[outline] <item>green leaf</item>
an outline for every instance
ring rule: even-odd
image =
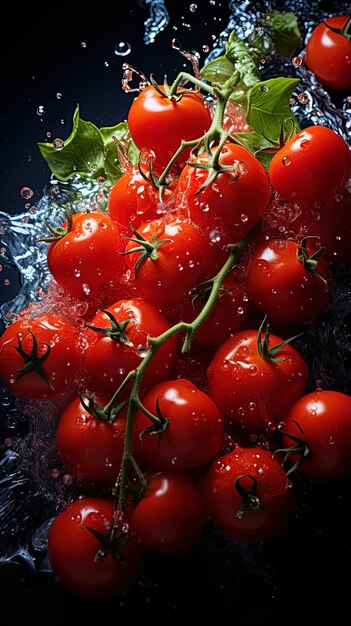
[[[99,130],[93,123],[84,121],[80,118],[79,109],[77,105],[73,118],[73,128],[69,137],[65,140],[63,149],[59,151],[55,149],[52,143],[38,143],[39,150],[46,161],[54,175],[61,180],[66,180],[74,174],[79,174],[83,175],[91,174],[93,165],[97,167],[96,176],[100,176],[104,174],[104,154],[103,141]]]
[[[200,72],[201,76],[206,80],[210,82],[214,82],[218,83],[222,85],[231,77],[235,70],[233,65],[225,56],[221,56],[212,60],[204,66]]]
[[[112,136],[124,142],[128,142],[128,155],[134,165],[138,159],[138,151],[135,145],[131,140],[127,124],[123,122],[112,127],[98,129],[93,123],[85,121],[80,118],[79,106],[77,106],[73,117],[73,128],[71,133],[64,143],[64,147],[57,151],[52,143],[38,143],[39,150],[46,161],[52,173],[60,180],[68,180],[74,173],[86,178],[104,177],[110,185],[114,184],[121,176],[123,172],[118,157],[115,145]]]
[[[277,10],[274,10],[267,14],[269,19],[261,18],[260,23],[267,31],[273,42],[276,53],[280,56],[288,57],[293,52],[300,42],[301,35],[296,18],[293,12],[281,12]]]
[[[235,134],[234,137],[239,144],[248,149],[251,153],[255,155],[262,150],[272,148],[275,146],[270,140],[254,131],[250,132],[240,132]]]
[[[292,119],[292,127],[294,135],[300,128],[298,122],[290,109],[289,100],[299,80],[290,78],[276,78],[261,82],[252,87],[248,95],[247,122],[254,131],[274,142],[279,141],[282,127],[288,119]]]
[[[261,78],[257,68],[259,60],[261,55],[260,51],[255,48],[247,46],[233,31],[230,36],[226,45],[226,58],[231,63],[235,70],[239,72],[240,78],[240,82],[247,87],[250,87],[261,81]]]

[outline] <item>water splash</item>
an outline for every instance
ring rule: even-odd
[[[144,43],[148,45],[154,42],[157,35],[165,29],[169,23],[169,15],[165,5],[164,0],[145,0],[145,3],[149,6],[150,16],[144,23],[145,28],[144,33]]]

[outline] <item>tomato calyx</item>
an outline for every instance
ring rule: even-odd
[[[81,404],[86,411],[93,417],[101,420],[106,421],[110,424],[112,424],[117,416],[120,412],[126,405],[128,401],[124,401],[113,407],[105,407],[98,402],[97,402],[95,394],[88,391],[86,391],[85,396],[80,395],[80,400]]]
[[[105,535],[88,526],[82,527],[88,531],[100,542],[101,546],[94,558],[94,562],[96,562],[107,554],[111,555],[115,558],[122,563],[126,563],[121,552],[121,548],[129,541],[130,537],[129,532],[122,529],[119,533],[115,534],[112,539],[111,535]]]
[[[277,363],[286,361],[284,357],[276,357],[276,354],[283,348],[302,335],[301,333],[290,338],[269,349],[269,338],[270,340],[269,323],[266,324],[267,318],[267,316],[265,316],[258,330],[257,340],[257,344],[258,352],[262,358],[273,363]],[[265,323],[266,325],[266,329],[264,332]],[[262,337],[263,331],[264,335],[262,339]]]
[[[321,255],[327,249],[322,246],[311,255],[310,256],[307,250],[307,239],[312,238],[320,239],[320,237],[311,235],[312,236],[307,236],[302,239],[298,247],[296,252],[296,256],[298,260],[308,272],[312,273],[315,277],[322,281],[325,286],[326,291],[328,291],[328,282],[321,274],[316,271],[318,266],[318,260]]]
[[[296,445],[289,447],[285,448],[281,448],[274,451],[273,456],[274,457],[278,454],[284,454],[284,457],[282,461],[281,465],[284,465],[291,455],[298,455],[298,458],[294,464],[286,473],[287,477],[296,470],[297,470],[300,465],[311,453],[310,449],[306,442],[301,438],[283,431],[284,435],[296,443]],[[296,425],[300,431],[302,435],[304,434],[302,429],[297,421],[293,420]]]
[[[29,332],[32,338],[32,348],[30,352],[26,353],[22,346],[22,339],[18,334],[18,345],[13,347],[23,359],[25,363],[22,367],[17,370],[16,381],[30,373],[34,373],[41,377],[44,382],[54,391],[54,388],[45,371],[42,366],[49,356],[51,351],[51,348],[49,344],[43,344],[46,346],[46,350],[43,355],[39,357],[38,352],[38,346],[36,338],[32,331]]]
[[[49,243],[56,242],[60,240],[70,232],[72,228],[72,212],[66,205],[65,209],[67,224],[67,226],[52,227],[48,222],[44,220],[44,224],[51,233],[51,236],[39,238],[36,242],[44,242]]]
[[[182,99],[185,94],[190,93],[194,93],[194,89],[182,89],[180,93],[176,91],[178,90],[172,91],[172,87],[170,87],[168,83],[167,77],[165,74],[163,83],[164,91],[159,86],[152,73],[150,76],[150,82],[159,95],[173,102],[178,102]]]
[[[261,504],[261,502],[257,494],[257,490],[258,484],[256,478],[250,474],[242,474],[235,479],[234,484],[235,488],[239,494],[243,499],[242,503],[240,507],[236,513],[236,518],[240,520],[248,509],[258,510],[260,509],[267,510],[270,508]],[[251,486],[244,486],[241,481],[245,478],[249,478],[251,481]]]
[[[113,314],[109,310],[102,309],[101,312],[107,315],[111,322],[111,325],[107,327],[97,327],[93,325],[87,325],[88,328],[96,332],[106,336],[116,341],[130,345],[131,343],[125,331],[127,327],[131,320],[129,319],[123,320],[122,322],[118,322]]]
[[[149,258],[155,261],[158,259],[158,249],[164,244],[173,241],[169,238],[158,241],[157,238],[157,231],[152,236],[151,242],[148,240],[135,230],[131,224],[130,227],[133,233],[134,237],[123,237],[127,240],[137,244],[137,246],[123,253],[119,253],[122,257],[134,253],[140,253],[140,255],[134,266],[134,277],[138,278],[139,269],[144,262]]]
[[[156,410],[157,416],[151,413],[142,403],[139,399],[135,402],[140,409],[151,421],[152,425],[140,432],[139,437],[141,441],[144,435],[157,435],[156,446],[159,441],[161,434],[167,429],[169,424],[171,420],[169,418],[165,418],[162,413],[159,404],[159,400],[157,396],[156,401]]]
[[[224,133],[217,149],[214,153],[213,156],[209,155],[208,162],[207,164],[198,163],[190,161],[186,162],[188,166],[209,172],[204,182],[194,194],[196,196],[203,191],[203,190],[214,182],[218,174],[226,172],[231,173],[232,180],[230,181],[230,185],[236,182],[244,172],[245,164],[237,160],[231,165],[227,165],[219,163],[219,159],[223,146],[229,137],[228,133]]]
[[[327,23],[327,22],[323,21],[323,23],[326,27],[332,31],[337,34],[339,34],[345,38],[349,41],[351,41],[351,16],[347,21],[343,28],[340,29],[332,26]]]

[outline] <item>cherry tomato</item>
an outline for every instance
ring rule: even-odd
[[[7,387],[17,396],[33,399],[47,400],[58,396],[73,384],[82,363],[81,349],[79,345],[79,331],[59,315],[44,314],[35,318],[27,319],[20,319],[11,324],[5,331],[0,340],[0,376],[4,381]]]
[[[144,224],[139,228],[133,241],[128,242],[126,250],[129,254],[126,256],[127,262],[132,271],[138,270],[135,280],[136,295],[161,305],[172,304],[187,291],[206,278],[213,269],[214,258],[211,243],[198,227],[185,220],[175,218],[170,221],[164,219]],[[153,243],[154,252],[143,251],[142,239]],[[136,252],[131,252],[137,248],[141,249]]]
[[[95,328],[100,328],[101,332],[91,329],[87,331],[86,338],[89,344],[84,354],[84,366],[92,381],[93,390],[111,394],[116,390],[129,372],[137,367],[145,356],[148,345],[148,337],[155,337],[166,331],[170,326],[166,318],[152,304],[136,299],[118,301],[106,309],[108,313],[101,311],[95,315],[90,325]],[[150,385],[168,377],[172,366],[177,347],[177,338],[173,336],[159,348],[146,371],[143,379],[145,384]]]
[[[345,36],[332,30],[332,28],[342,30],[348,25],[348,34],[350,35],[351,27],[350,16],[333,16],[325,20],[316,26],[311,35],[306,47],[306,54],[304,59],[308,68],[315,73],[319,81],[326,86],[335,89],[341,89],[346,90],[351,89],[351,41]]]
[[[220,290],[218,299],[210,314],[197,332],[194,338],[194,343],[206,347],[217,348],[232,334],[241,329],[244,325],[246,320],[248,309],[248,298],[246,292],[246,287],[243,281],[239,279],[238,274],[234,271],[226,277]],[[181,317],[186,322],[192,322],[199,314],[206,303],[209,295],[208,285],[204,285],[201,290],[201,286],[195,293],[191,292],[183,299]]]
[[[323,126],[312,126],[299,132],[276,153],[271,162],[269,170],[269,175],[273,186],[285,199],[300,203],[314,202],[319,201],[323,202],[339,193],[346,185],[350,172],[350,149],[344,140],[332,130]]]
[[[296,509],[296,499],[292,484],[285,474],[280,464],[272,457],[272,453],[267,450],[258,447],[250,448],[238,448],[213,461],[203,484],[204,499],[209,515],[218,529],[230,537],[240,541],[258,541],[270,539],[280,534],[293,521]]]
[[[291,408],[284,419],[285,425],[283,437],[284,446],[289,448],[299,444],[287,436],[290,434],[302,440],[309,447],[309,453],[299,466],[299,471],[308,477],[320,481],[338,480],[351,474],[351,458],[350,454],[351,438],[351,425],[350,421],[351,409],[351,397],[338,391],[318,390],[300,398]],[[298,459],[298,455],[291,455],[291,462],[295,463]]]
[[[183,472],[166,471],[158,474],[149,482],[149,489],[132,510],[130,519],[132,527],[145,546],[155,552],[166,555],[176,555],[187,551],[199,540],[206,522],[206,514],[199,489],[190,477]]]
[[[153,466],[173,469],[187,469],[195,467],[210,461],[219,451],[223,442],[224,430],[224,420],[219,410],[209,396],[199,390],[189,380],[179,379],[160,383],[152,388],[143,399],[143,404],[153,415],[158,416],[158,410],[164,419],[170,421],[163,432],[150,431],[154,423],[139,409],[136,415],[136,430],[140,435],[144,430],[141,447],[142,457]]]
[[[111,189],[108,205],[109,213],[113,220],[118,223],[121,234],[125,236],[131,236],[130,224],[136,229],[145,222],[158,219],[164,214],[173,209],[172,200],[176,185],[173,183],[163,189],[161,202],[159,192],[152,184],[146,182],[140,173],[138,168],[134,167],[126,171]]]
[[[123,247],[116,223],[105,214],[91,213],[72,215],[72,227],[64,236],[51,244],[48,250],[48,262],[49,268],[56,281],[66,290],[75,297],[82,300],[96,296],[96,290],[102,291],[108,283],[118,283],[125,269],[123,257],[117,254],[117,250]]]
[[[263,356],[259,353],[258,331],[246,330],[237,333],[226,341],[217,351],[207,371],[210,395],[224,415],[235,425],[253,431],[264,428],[271,423],[281,420],[286,412],[303,393],[307,382],[308,374],[307,365],[299,353],[289,344],[284,346],[275,354],[274,348],[283,342],[281,338],[269,334],[269,345],[267,351],[264,346],[266,341],[262,334],[260,338],[260,346]]]
[[[199,192],[200,187],[206,182],[208,171],[188,165],[183,169],[179,181],[179,190],[184,203],[192,221],[210,231],[211,240],[221,245],[221,233],[225,232],[232,243],[238,242],[260,219],[267,205],[270,191],[268,179],[264,168],[254,156],[246,149],[236,144],[226,144],[222,149],[219,159],[219,163],[226,166],[236,166],[233,171],[229,170],[220,172],[212,183]],[[198,156],[193,162],[202,165],[208,165],[208,155],[205,153]],[[212,152],[217,149],[213,147]]]
[[[183,139],[187,141],[199,138],[209,129],[211,122],[211,117],[201,94],[197,92],[185,93],[180,98],[172,100],[159,93],[152,85],[140,92],[131,107],[128,116],[128,125],[133,140],[139,149],[146,148],[153,151],[156,156],[156,165],[161,168],[165,167],[179,147]],[[183,164],[189,156],[190,148],[183,151],[178,162]],[[160,85],[159,89],[164,93],[164,87]]]
[[[300,244],[289,240],[278,239],[267,242],[255,250],[250,257],[250,263],[246,279],[249,295],[255,306],[273,321],[285,324],[298,324],[306,322],[314,318],[325,308],[330,296],[330,275],[327,263],[320,256],[317,262],[313,257],[314,252],[307,249],[307,239]]]
[[[55,518],[50,528],[48,542],[49,558],[55,573],[66,588],[70,591],[80,595],[92,597],[103,597],[110,596],[120,593],[134,582],[138,576],[142,566],[144,549],[133,534],[124,546],[122,536],[118,549],[121,558],[120,560],[108,552],[96,561],[95,558],[101,547],[101,542],[87,529],[90,528],[107,538],[111,529],[113,510],[113,503],[102,499],[94,498],[86,498],[72,503],[59,515]]]
[[[76,398],[66,406],[60,417],[56,432],[56,446],[60,458],[68,470],[76,474],[79,478],[96,482],[102,481],[107,482],[115,481],[119,471],[123,453],[125,434],[125,419],[119,417],[111,424],[104,420],[92,416],[83,405],[80,398]],[[87,407],[88,403],[87,398],[82,398]]]

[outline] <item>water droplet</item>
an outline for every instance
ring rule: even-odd
[[[55,150],[60,151],[64,148],[64,140],[60,138],[55,138],[53,142],[53,146]]]
[[[80,523],[82,520],[81,514],[79,513],[75,514],[70,515],[69,519],[71,523],[72,524],[76,525]]]
[[[262,85],[260,88],[261,92],[265,92],[264,93],[268,92],[269,88],[265,85]]]
[[[249,368],[249,374],[252,376],[256,376],[258,372],[258,370],[256,366],[252,365]]]
[[[60,121],[61,124],[63,125],[65,122],[64,118],[61,118]]]
[[[43,105],[39,105],[37,109],[37,111],[36,111],[38,116],[42,116],[46,114],[46,109]]]
[[[307,104],[309,101],[309,96],[307,92],[303,92],[298,95],[298,101],[301,102],[299,103],[304,105]]]
[[[193,3],[194,4],[190,4],[189,8],[190,12],[194,13],[197,9],[198,8],[197,4]]]
[[[282,164],[285,166],[287,166],[291,164],[291,160],[287,157],[284,157],[282,160]]]
[[[47,138],[51,138],[51,133],[49,130],[47,133],[46,131],[46,136]]]
[[[175,465],[178,459],[177,456],[174,456],[171,460],[172,465]]]
[[[210,48],[209,49],[209,45],[208,44],[204,44],[202,47],[203,52],[208,53]]]
[[[257,405],[256,404],[255,402],[250,402],[248,406],[250,407],[248,408],[252,411],[255,410]]]
[[[336,194],[335,197],[336,202],[341,202],[343,199],[343,195],[341,194]]]
[[[13,440],[10,438],[6,438],[4,439],[4,443],[7,447],[11,447],[13,443]]]
[[[307,139],[303,139],[300,143],[300,148],[304,150],[306,150],[310,147],[311,143],[311,141]]]
[[[130,43],[122,41],[118,43],[117,43],[115,47],[114,51],[117,56],[127,56],[131,51],[131,47]]]
[[[210,232],[209,236],[212,243],[216,243],[220,241],[221,239],[221,235],[220,231],[216,230],[214,230]]]
[[[333,436],[329,436],[328,441],[329,445],[334,445],[335,443],[335,438]]]
[[[244,311],[243,307],[239,306],[237,309],[237,313],[240,315],[243,315],[244,313]]]
[[[86,42],[81,42],[81,46],[82,48],[86,48],[87,46]]]
[[[141,357],[141,358],[145,358],[147,354],[147,348],[144,346],[140,344],[139,346],[138,344],[136,351],[137,355]]]
[[[80,277],[80,270],[78,269],[74,269],[74,274],[76,277]]]
[[[104,64],[105,67],[109,67],[109,65],[108,61],[105,61]]]
[[[268,274],[270,270],[270,266],[268,262],[267,261],[263,259],[259,259],[257,262],[257,266],[263,274]]]
[[[88,284],[84,283],[82,285],[83,292],[87,295],[89,295],[91,290]]]
[[[248,219],[248,218],[247,214],[243,213],[242,213],[240,217],[240,218],[242,222],[243,223],[247,223]]]
[[[61,92],[57,92],[56,94],[56,98],[59,100],[62,98],[63,94]]]
[[[295,104],[296,102],[295,98],[291,97],[289,100],[289,103],[291,106]]]
[[[68,474],[64,474],[62,481],[65,486],[69,486],[73,483],[74,477],[70,474],[66,473]]]
[[[10,284],[10,280],[6,278],[3,282],[5,286],[11,285]]]
[[[302,58],[299,56],[295,56],[297,57],[293,57],[292,62],[293,67],[300,67],[302,63]]]
[[[21,197],[27,200],[28,199],[32,198],[34,194],[33,190],[30,188],[25,186],[20,189],[20,193]]]

